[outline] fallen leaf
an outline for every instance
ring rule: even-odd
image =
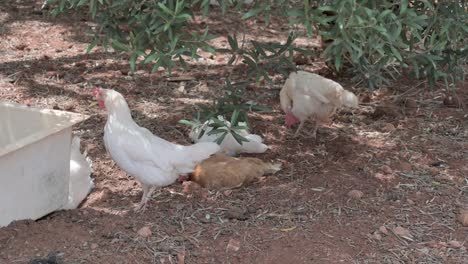
[[[281,229],[281,231],[286,232],[292,231],[293,230],[297,228],[297,226],[291,226],[293,227],[285,228]]]

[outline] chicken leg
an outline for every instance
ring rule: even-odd
[[[299,125],[296,131],[297,132],[295,132],[293,137],[295,138],[299,136],[299,133],[303,127],[306,120],[301,120]]]
[[[143,190],[143,194],[140,202],[136,207],[134,210],[136,212],[143,212],[146,210],[146,206],[148,201],[151,197],[151,196],[155,189],[155,187],[144,185],[142,185]]]
[[[318,122],[315,120],[313,120],[314,126],[311,132],[302,131],[302,134],[305,134],[307,138],[311,138],[316,139],[316,135],[318,127]],[[306,120],[302,120],[304,121],[301,121],[293,137],[295,138],[298,137],[304,125]]]

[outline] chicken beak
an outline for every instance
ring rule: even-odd
[[[97,98],[98,103],[100,108],[105,110],[106,108],[105,104],[102,98],[102,89],[98,87],[97,87],[93,89],[92,94],[95,98]]]

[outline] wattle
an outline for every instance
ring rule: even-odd
[[[101,109],[106,109],[105,105],[103,101],[104,100],[98,100],[98,103]]]

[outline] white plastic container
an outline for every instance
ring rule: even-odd
[[[37,219],[61,208],[67,202],[69,185],[70,148],[72,132],[72,125],[87,119],[87,116],[68,112],[44,109],[31,108],[14,103],[0,102],[0,227],[7,225],[14,220]]]

